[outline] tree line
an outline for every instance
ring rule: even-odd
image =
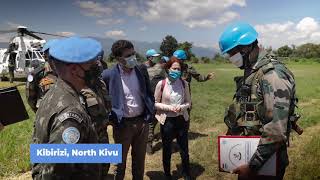
[[[320,44],[306,43],[307,44],[303,44],[297,47],[295,45],[291,45],[291,47],[287,45],[281,47],[276,50],[275,53],[280,57],[292,57],[309,58],[307,59],[314,58],[320,58]]]

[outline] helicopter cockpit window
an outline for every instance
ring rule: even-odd
[[[27,59],[31,59],[30,52],[31,51],[27,51],[25,55],[26,60]]]
[[[37,56],[37,59],[42,59],[42,56],[40,52],[36,52]]]
[[[25,54],[26,59],[31,60],[35,59],[39,59],[39,56],[36,52],[32,51],[27,51],[26,56]]]

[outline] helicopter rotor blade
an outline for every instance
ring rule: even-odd
[[[32,31],[29,32],[34,33],[40,34],[52,36],[63,37],[68,37],[66,36],[55,34],[47,33]]]
[[[24,32],[22,32],[36,39],[40,40],[44,39],[36,35],[32,32],[27,30],[24,30]]]
[[[18,31],[16,29],[12,29],[10,30],[0,30],[0,34],[10,33],[14,33]]]

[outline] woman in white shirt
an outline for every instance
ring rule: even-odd
[[[171,179],[170,160],[171,162],[171,150],[173,139],[177,137],[177,142],[180,147],[181,151],[181,155],[183,170],[183,175],[185,179],[190,179],[189,161],[188,142],[188,125],[189,117],[187,109],[190,108],[191,103],[189,90],[187,82],[181,79],[181,65],[179,60],[175,57],[171,57],[170,61],[167,62],[165,68],[167,70],[168,76],[165,80],[159,81],[156,87],[155,92],[155,106],[157,111],[156,116],[161,125],[160,129],[161,133],[163,148],[163,166],[165,174],[167,179]]]

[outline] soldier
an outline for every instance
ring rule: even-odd
[[[49,51],[50,57],[54,62],[55,70],[58,75],[57,81],[53,87],[48,91],[41,102],[38,110],[36,114],[36,118],[34,128],[33,143],[40,144],[53,143],[57,144],[94,143],[99,143],[99,138],[92,119],[87,107],[89,103],[87,98],[80,92],[91,87],[99,81],[100,76],[98,58],[101,54],[102,50],[101,44],[95,40],[87,38],[72,37],[60,40],[51,47]],[[32,171],[32,177],[35,179],[101,179],[101,164],[33,164]]]
[[[54,85],[57,79],[57,74],[54,72],[52,62],[48,57],[49,53],[49,49],[52,45],[58,41],[57,39],[54,39],[47,42],[42,49],[42,50],[44,54],[45,63],[44,65],[40,65],[36,68],[28,75],[26,87],[26,98],[28,102],[28,103],[34,112],[36,112],[39,107],[40,102],[43,97],[48,90]]]
[[[154,49],[151,49],[147,50],[146,54],[147,62],[146,60],[145,64],[147,67],[148,68],[153,66],[157,63],[159,59],[157,58],[161,55]]]
[[[153,95],[156,86],[158,82],[166,77],[166,73],[164,69],[164,65],[166,61],[165,62],[162,58],[161,60],[157,60],[157,59],[160,55],[156,50],[152,49],[151,49],[146,52],[146,56],[148,60],[148,61],[145,62],[149,76],[150,81],[150,85],[152,93]],[[152,145],[154,138],[154,130],[156,125],[158,121],[154,118],[153,119],[150,123],[149,121],[148,141],[146,151],[149,154],[153,154],[153,145]]]
[[[278,164],[276,177],[267,177],[267,179],[282,179],[288,162],[287,148],[286,144],[291,127],[290,118],[295,117],[294,110],[296,101],[295,92],[295,82],[293,74],[282,63],[278,61],[274,55],[259,49],[257,38],[258,34],[251,25],[244,23],[238,23],[230,25],[226,28],[220,37],[219,43],[222,53],[230,56],[229,58],[232,63],[239,68],[244,70],[244,74],[243,78],[235,78],[238,88],[235,96],[236,100],[234,104],[230,105],[226,112],[225,121],[228,127],[228,135],[260,135],[261,137],[258,147],[248,164],[243,165],[235,169],[233,172],[239,174],[238,179],[260,179],[263,177],[259,177],[255,174],[273,154],[277,152],[277,162]]]
[[[92,73],[100,73],[100,74],[94,75],[92,76],[97,76],[99,77],[98,81],[91,82],[91,83],[90,87],[81,90],[80,93],[86,98],[87,102],[87,107],[89,114],[91,117],[93,121],[98,134],[99,142],[105,144],[109,144],[109,140],[107,131],[107,127],[110,123],[108,118],[108,114],[111,110],[111,99],[108,94],[109,94],[105,84],[101,77],[101,74],[103,67],[103,64],[101,64],[103,57],[103,52],[99,58],[98,56],[99,69],[95,70],[97,71],[92,71]],[[103,164],[102,176],[107,177],[110,166],[110,165],[110,163]]]
[[[177,50],[173,53],[173,57],[174,56],[179,59],[183,64],[182,71],[182,78],[188,82],[190,86],[190,84],[192,79],[192,77],[198,81],[199,82],[204,82],[206,81],[214,78],[214,73],[212,72],[207,75],[208,76],[201,75],[201,74],[197,72],[195,68],[189,64],[186,64],[185,61],[187,60],[187,56],[185,51],[183,50]]]
[[[9,49],[9,58],[8,63],[9,75],[9,79],[10,83],[13,83],[14,79],[14,71],[16,67],[16,55],[17,53],[13,51],[16,50],[16,46],[15,43],[11,43],[13,44],[10,44]]]

